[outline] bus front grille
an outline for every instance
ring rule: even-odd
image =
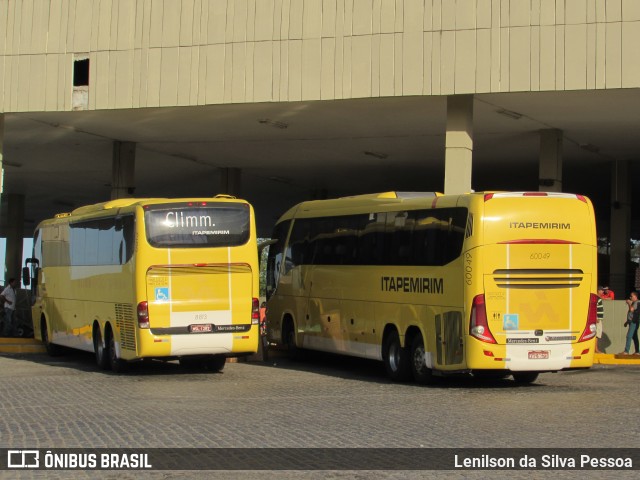
[[[133,310],[133,306],[130,304],[116,304],[115,308],[116,312],[116,325],[120,333],[120,341],[121,348],[135,351],[136,347],[135,342],[135,331]]]
[[[528,288],[543,289],[575,288],[579,287],[584,277],[584,272],[580,269],[498,269],[493,271],[493,278],[496,284],[499,288],[522,289],[530,289]]]

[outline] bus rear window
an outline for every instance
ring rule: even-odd
[[[250,210],[247,204],[217,204],[177,203],[175,204],[149,205],[145,206],[145,215],[146,233],[149,244],[155,247],[216,247],[237,246],[245,244],[248,240],[250,235]]]

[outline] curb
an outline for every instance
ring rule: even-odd
[[[46,353],[46,349],[42,343],[32,338],[0,338],[0,353],[34,353],[32,354]]]
[[[602,354],[594,354],[594,364],[609,365],[636,365],[640,366],[640,356],[636,355]]]

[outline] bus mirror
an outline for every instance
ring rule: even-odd
[[[268,240],[261,241],[258,245],[258,252],[259,256],[260,256],[263,250],[269,246],[274,244],[278,242],[278,240],[276,239],[266,239]]]
[[[24,286],[29,286],[30,284],[30,272],[29,267],[23,267],[22,272],[22,282]]]

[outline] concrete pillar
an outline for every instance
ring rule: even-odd
[[[24,219],[25,200],[24,195],[18,194],[9,194],[5,196],[7,203],[6,241],[5,266],[5,282],[14,276],[17,280],[21,278],[23,243]]]
[[[4,134],[4,113],[0,113],[0,195],[3,191],[4,175],[3,156]]]
[[[539,190],[549,192],[562,192],[562,160],[563,134],[562,130],[556,129],[545,129],[540,131],[540,146],[539,169]]]
[[[135,192],[135,164],[136,142],[130,142],[114,141],[113,146],[112,175],[112,182],[111,199],[126,198],[133,197]]]
[[[226,194],[238,197],[242,196],[241,195],[241,176],[242,170],[239,168],[235,168],[229,167],[227,168],[221,168],[220,171],[221,172],[219,193]]]
[[[473,141],[473,95],[454,95],[447,98],[447,111],[445,157],[445,171],[444,194],[455,194],[471,192],[471,184]]]
[[[633,285],[627,285],[627,278],[629,266],[630,252],[631,208],[631,200],[632,188],[630,178],[630,166],[629,161],[614,161],[613,165],[611,195],[612,199],[610,229],[610,263],[609,286],[614,292],[617,299],[625,299],[628,291]]]

